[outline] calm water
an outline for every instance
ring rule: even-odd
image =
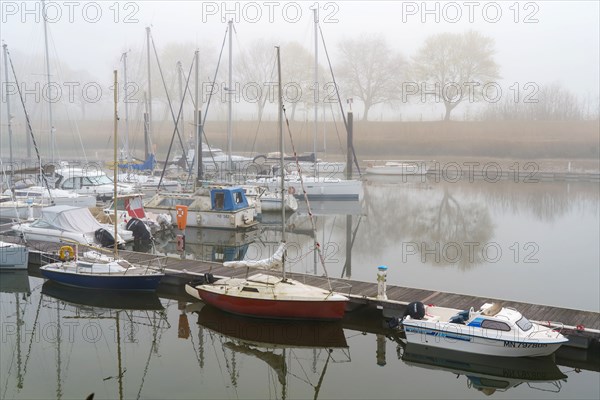
[[[600,375],[560,356],[554,360],[503,360],[435,352],[404,346],[394,337],[361,332],[352,318],[340,324],[267,323],[232,317],[195,302],[181,302],[152,294],[123,299],[114,294],[92,295],[84,291],[67,289],[24,274],[2,274],[0,292],[1,339],[0,356],[0,398],[83,398],[93,391],[97,398],[322,398],[391,398],[429,398],[594,399],[600,397]],[[388,283],[599,311],[599,201],[598,184],[555,184],[396,182],[366,182],[364,202],[359,205],[314,203],[318,239],[323,245],[328,274],[375,282],[377,265],[389,266]],[[271,217],[273,224],[256,232],[241,234],[189,231],[186,257],[218,260],[233,258],[262,258],[273,249],[281,235],[276,217]],[[305,212],[300,211],[289,218],[292,270],[312,273],[316,267],[311,249],[314,238]],[[174,241],[165,235],[159,242],[159,251],[176,255]],[[366,331],[381,332],[377,323]]]

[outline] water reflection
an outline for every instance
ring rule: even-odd
[[[498,392],[504,392],[525,383],[533,389],[556,392],[561,390],[563,381],[566,382],[567,376],[561,372],[552,357],[534,358],[515,358],[483,356],[461,352],[457,352],[415,344],[399,342],[401,347],[399,353],[403,362],[410,366],[421,368],[450,372],[458,377],[465,376],[467,387],[480,391],[488,396]]]
[[[206,329],[210,340],[220,344],[224,363],[229,366],[230,383],[237,390],[242,371],[235,366],[244,362],[240,358],[251,358],[265,363],[275,375],[279,386],[279,397],[283,399],[290,397],[295,398],[288,387],[290,379],[312,386],[314,399],[318,398],[321,387],[326,380],[326,372],[330,363],[350,362],[350,357],[348,345],[340,322],[280,321],[249,318],[231,315],[209,306],[204,306],[197,313],[198,317],[197,324]]]

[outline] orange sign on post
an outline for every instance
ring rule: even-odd
[[[187,220],[188,206],[182,205],[176,205],[176,209],[177,225],[180,230],[185,230],[187,222]]]

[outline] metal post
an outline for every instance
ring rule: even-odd
[[[196,145],[197,157],[196,155],[197,163],[197,181],[200,182],[203,180],[203,166],[202,143],[202,127],[201,110],[197,110],[197,119],[198,123],[196,126]]]

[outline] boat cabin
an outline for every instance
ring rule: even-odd
[[[213,211],[233,211],[249,207],[248,201],[242,187],[234,187],[232,188],[219,188],[211,189],[210,193],[211,199],[211,207]]]

